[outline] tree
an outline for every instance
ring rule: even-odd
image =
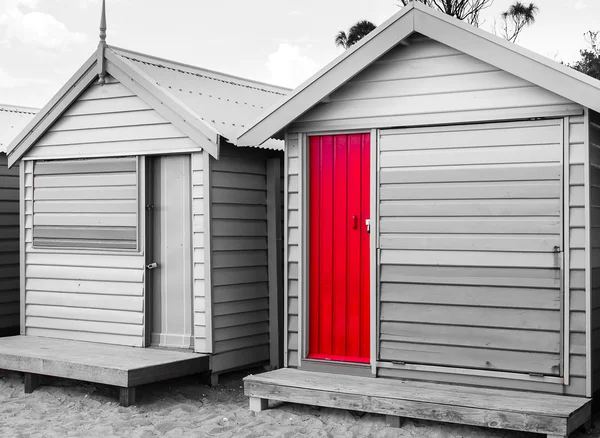
[[[480,23],[480,13],[492,4],[494,0],[401,0],[403,6],[407,6],[411,1],[419,1],[424,4],[440,11],[448,15],[452,16],[478,27]]]
[[[340,46],[347,49],[358,42],[377,27],[371,22],[367,20],[361,20],[356,23],[349,29],[348,33],[342,30],[338,32],[335,41],[336,46]]]
[[[520,33],[526,27],[532,25],[535,21],[536,15],[540,9],[533,3],[525,4],[519,1],[515,1],[515,3],[510,6],[509,9],[501,14],[501,32],[503,37],[510,42],[516,43]]]
[[[599,39],[600,35],[600,31],[588,31],[584,36],[589,46],[589,49],[584,49],[580,51],[581,59],[575,63],[568,65],[578,71],[600,80],[600,43]]]

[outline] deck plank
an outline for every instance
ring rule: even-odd
[[[245,394],[255,399],[284,401],[312,405],[370,412],[393,416],[431,420],[495,428],[517,430],[554,435],[565,436],[588,419],[591,414],[591,399],[537,393],[397,380],[368,378],[288,369],[281,369],[259,375],[250,376],[245,379]]]
[[[201,372],[208,369],[208,356],[191,352],[148,348],[127,347],[76,341],[27,336],[15,336],[0,339],[0,369],[79,380],[122,387],[131,387]]]

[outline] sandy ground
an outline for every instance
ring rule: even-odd
[[[197,376],[144,386],[138,389],[138,404],[129,408],[120,407],[117,402],[117,390],[110,387],[60,379],[51,380],[52,386],[42,386],[30,395],[24,394],[22,374],[0,372],[0,437],[163,437],[332,437],[366,437],[473,438],[477,437],[494,438],[540,437],[535,435],[420,421],[407,420],[399,430],[387,427],[383,416],[281,403],[271,404],[271,409],[258,414],[250,413],[242,388],[242,373],[223,376],[219,387],[213,388],[203,385]],[[600,422],[597,422],[596,429],[587,435],[582,432],[575,434],[575,438],[600,437]]]

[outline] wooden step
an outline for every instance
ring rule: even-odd
[[[526,392],[378,378],[359,377],[288,369],[282,369],[248,377],[244,380],[245,394],[250,398],[252,410],[259,411],[265,407],[265,400],[273,400],[375,413],[391,416],[447,422],[477,426],[531,432],[564,437],[591,419],[591,399],[585,398]]]

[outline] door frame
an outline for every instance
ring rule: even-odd
[[[146,266],[153,262],[154,252],[153,250],[154,246],[153,238],[154,232],[154,217],[153,213],[154,187],[154,172],[155,156],[144,156],[142,166],[144,173],[144,182],[142,186],[144,190],[143,197],[144,201],[142,205],[144,216],[144,230],[143,234],[144,242],[143,246],[145,263],[144,266],[144,347],[150,347],[152,343],[153,315],[153,276],[150,270]]]
[[[309,147],[309,137],[316,136],[363,134],[370,134],[370,218],[371,222],[370,243],[370,364],[351,364],[344,362],[339,363],[340,371],[346,374],[349,366],[369,370],[370,375],[376,376],[378,351],[379,347],[376,341],[378,337],[377,280],[378,249],[379,235],[378,229],[379,217],[379,203],[377,186],[378,176],[378,155],[379,145],[377,129],[360,129],[358,130],[330,131],[305,133],[298,134],[300,169],[299,180],[299,221],[301,245],[301,253],[299,263],[299,274],[298,345],[298,366],[305,369],[312,368],[324,363],[331,372],[337,366],[337,362],[314,359],[308,359],[309,343],[309,304],[310,228],[309,171],[310,156]],[[286,216],[286,230],[288,219]]]
[[[310,231],[309,226],[309,136],[339,135],[371,132],[371,138],[371,282],[371,307],[370,311],[371,347],[371,375],[376,377],[378,368],[482,377],[556,384],[568,386],[570,381],[569,320],[569,296],[570,288],[568,270],[568,248],[566,244],[570,226],[568,213],[569,209],[568,181],[569,145],[569,117],[548,117],[562,121],[563,129],[561,165],[562,169],[561,182],[562,186],[561,199],[563,228],[560,235],[563,240],[562,265],[563,311],[561,345],[562,376],[533,376],[528,374],[415,364],[398,364],[379,361],[379,311],[378,307],[379,285],[379,277],[380,239],[378,226],[380,221],[379,175],[379,137],[380,129],[366,129],[321,131],[298,133],[299,161],[299,214],[300,247],[298,281],[299,298],[298,319],[298,368],[312,368],[312,364],[320,362],[308,358],[309,278]],[[443,125],[429,125],[424,127],[434,130],[448,127]],[[505,123],[520,122],[525,120],[503,120],[496,123]],[[286,154],[286,197],[288,189],[287,160]],[[452,125],[470,125],[470,123],[458,123]],[[286,231],[288,220],[286,203]],[[287,266],[288,258],[287,252],[285,258]]]

